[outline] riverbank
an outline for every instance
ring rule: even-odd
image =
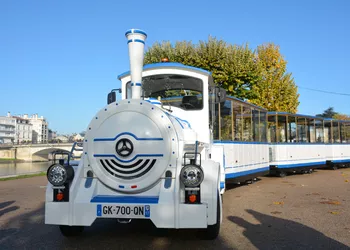
[[[42,176],[46,175],[46,172],[37,172],[39,173],[26,174],[18,175],[4,176],[0,176],[0,181],[4,181],[20,179],[29,178],[31,177]]]
[[[18,159],[12,158],[0,158],[0,164],[3,163],[22,163],[26,161]]]

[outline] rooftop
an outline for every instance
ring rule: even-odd
[[[156,63],[144,65],[143,70],[144,71],[153,69],[164,68],[174,68],[186,70],[189,70],[208,75],[211,75],[211,72],[208,71],[201,68],[199,68],[182,64],[183,63],[173,62],[162,62],[160,63]],[[130,75],[130,71],[127,71],[123,73],[117,76],[119,80],[124,77]]]

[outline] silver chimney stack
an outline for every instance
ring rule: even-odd
[[[130,68],[131,82],[132,99],[141,99],[142,83],[143,60],[144,58],[144,48],[145,42],[147,35],[144,31],[137,29],[129,29],[125,34],[127,40],[129,51]]]

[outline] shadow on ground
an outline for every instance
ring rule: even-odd
[[[14,201],[8,201],[4,202],[1,202],[0,205],[0,217],[5,214],[9,212],[15,211],[16,210],[20,208],[19,206],[11,206],[11,205],[16,202]]]
[[[247,212],[260,222],[260,224],[253,224],[239,217],[229,215],[228,220],[245,229],[243,233],[246,238],[258,249],[326,249],[349,249],[349,247],[339,242],[328,237],[322,233],[314,229],[299,223],[289,220],[283,219],[268,215],[249,209]]]
[[[229,246],[220,236],[215,240],[211,241],[201,240],[195,237],[195,231],[191,230],[157,230],[151,222],[147,220],[143,220],[133,221],[129,224],[119,224],[113,219],[101,219],[96,221],[91,227],[87,227],[80,237],[66,238],[61,235],[58,226],[44,224],[44,204],[41,204],[40,208],[13,218],[0,227],[0,245],[2,250],[7,249],[90,249],[235,249],[234,246]]]
[[[229,190],[237,188],[244,186],[253,185],[261,181],[262,179],[258,177],[253,180],[250,180],[238,183],[228,182],[225,184],[225,189],[226,191]]]

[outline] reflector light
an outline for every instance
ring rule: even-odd
[[[63,193],[57,193],[56,197],[58,201],[59,201],[63,200],[64,196]]]
[[[193,203],[197,200],[197,196],[193,194],[189,196],[189,200],[192,204]]]
[[[137,188],[137,185],[135,185],[131,186],[132,190],[134,188]]]

